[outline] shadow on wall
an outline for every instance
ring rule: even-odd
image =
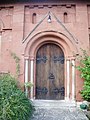
[[[23,1],[23,3],[27,2],[32,3],[30,2],[35,3],[44,3],[42,2],[47,3],[58,3],[56,2],[60,3],[60,0],[2,0],[4,1],[0,1],[0,4],[7,3],[5,4],[14,3],[18,3],[16,2],[22,3]],[[85,2],[89,2],[89,0],[82,0],[84,1],[80,0],[76,2],[80,2],[80,3],[83,2],[84,3]],[[75,2],[77,1],[75,0],[68,0],[68,2]],[[61,1],[61,3],[65,3],[66,0],[62,0],[64,1]]]

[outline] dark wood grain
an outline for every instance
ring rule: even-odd
[[[61,62],[57,60],[55,63],[54,58],[55,57],[59,58],[60,56],[64,56],[64,54],[61,48],[58,46],[54,44],[46,44],[44,45],[40,48],[39,49],[36,56],[36,88],[37,86],[36,93],[36,99],[43,99],[58,100],[64,99],[64,95],[61,95],[60,91],[59,93],[54,93],[53,90],[56,90],[54,89],[58,88],[58,90],[62,87],[64,87],[64,63],[61,63]],[[43,93],[43,89],[42,91],[43,88],[47,88],[48,91],[47,94]],[[47,59],[44,63],[43,58],[44,57],[48,58]],[[41,92],[38,90],[42,90]],[[41,59],[38,59],[39,58]]]

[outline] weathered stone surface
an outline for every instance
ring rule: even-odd
[[[34,86],[33,86],[32,90],[35,90],[30,94],[27,96],[32,96],[31,99],[32,99],[36,98],[36,94],[35,96],[36,90],[35,89],[37,85],[36,83],[37,77],[36,53],[40,47],[48,43],[52,43],[56,45],[61,48],[64,53],[65,59],[65,61],[69,60],[71,62],[70,63],[78,57],[75,56],[80,55],[82,55],[82,51],[79,49],[82,48],[87,51],[90,47],[90,0],[0,0],[0,73],[8,73],[8,72],[14,75],[15,75],[16,71],[16,66],[15,62],[12,58],[11,56],[11,52],[14,52],[20,59],[20,70],[19,81],[23,83],[28,80],[32,82]],[[74,95],[76,101],[81,101],[82,99],[80,94],[80,90],[81,92],[83,86],[83,82],[79,76],[79,71],[74,72],[77,73],[74,75],[73,64],[67,65],[67,62],[65,62],[64,72],[64,76],[65,98],[70,99],[74,99]],[[47,70],[43,70],[42,72],[40,69],[39,74],[45,73],[49,72]],[[50,66],[46,65],[45,69],[47,68],[51,68],[52,64],[50,62]],[[49,14],[51,17],[51,21],[49,24],[48,20]],[[33,60],[33,68],[30,62],[29,61]],[[29,64],[26,67],[26,63],[27,59]],[[55,71],[54,66],[52,71]],[[70,79],[70,85],[68,85],[69,81]],[[19,1],[21,3],[19,3],[15,1]],[[78,62],[76,61],[76,66]],[[70,68],[70,73],[69,71],[67,72]],[[58,70],[60,74],[61,69],[60,71]],[[30,74],[33,73],[33,76]],[[74,85],[74,81],[75,79],[75,83]],[[32,15],[37,14],[34,16]],[[68,65],[68,70],[67,68]]]
[[[41,100],[34,100],[33,103],[35,107],[35,110],[33,115],[31,119],[29,120],[88,120],[88,119],[84,113],[83,111],[76,107],[76,106],[75,102],[71,102],[67,101],[69,102],[61,101],[56,101],[50,100],[52,101],[46,100],[47,101]]]
[[[85,115],[90,119],[90,111],[84,111]]]
[[[76,108],[68,108],[70,109],[66,108],[67,109],[63,108],[52,108],[46,107],[48,108],[36,108],[36,110],[33,115],[31,119],[32,120],[88,120],[88,119],[82,111]]]

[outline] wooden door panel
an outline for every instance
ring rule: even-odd
[[[39,49],[36,56],[36,99],[54,99],[58,100],[60,99],[64,99],[64,55],[62,50],[57,45],[53,44],[46,44],[44,45],[40,48]]]

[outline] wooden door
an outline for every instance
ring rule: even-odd
[[[38,52],[37,50],[36,61],[36,99],[40,99],[53,100],[60,100],[64,99],[64,54],[61,48],[58,46],[54,44],[46,44],[39,48]]]

